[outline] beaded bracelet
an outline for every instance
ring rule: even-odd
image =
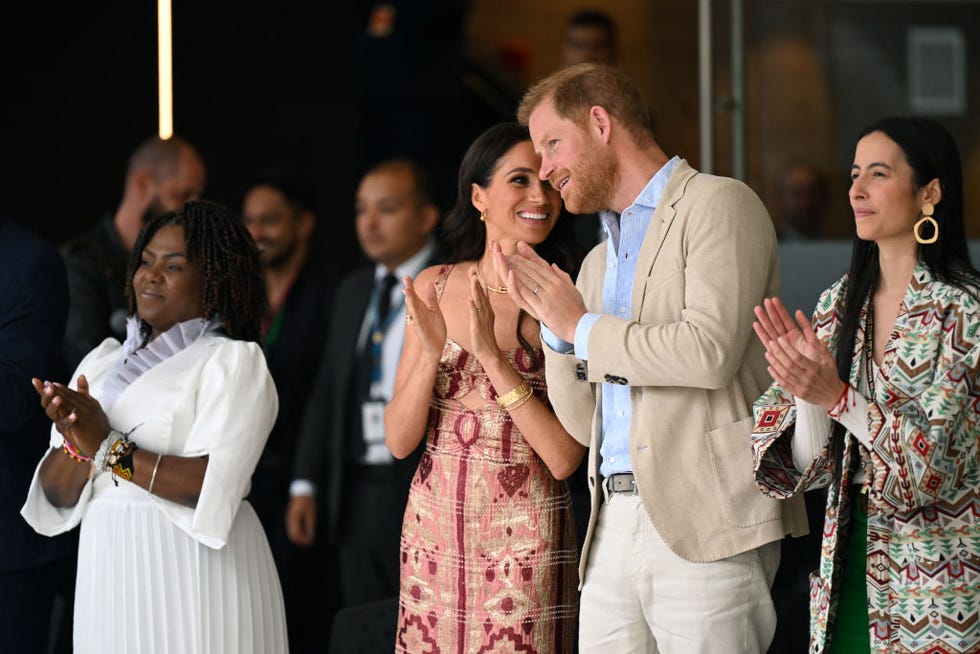
[[[503,395],[498,396],[496,400],[499,406],[506,411],[510,411],[517,408],[525,403],[530,397],[532,393],[532,389],[527,382],[522,380],[521,383]]]
[[[109,446],[102,469],[111,471],[114,484],[118,486],[118,478],[130,481],[134,476],[133,454],[138,448],[134,442],[129,439],[128,434],[122,434]]]
[[[66,439],[64,439],[62,447],[63,451],[72,459],[80,463],[84,463],[91,462],[93,457],[87,456],[78,448],[71,443]]]

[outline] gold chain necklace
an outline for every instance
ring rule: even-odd
[[[484,280],[480,272],[480,262],[476,264],[477,276],[482,285],[490,291],[500,294],[509,294],[509,289],[505,286],[500,286],[498,287],[487,284]]]

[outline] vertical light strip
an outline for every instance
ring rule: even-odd
[[[713,156],[714,147],[713,138],[714,125],[713,120],[713,99],[712,50],[711,46],[712,32],[711,0],[699,0],[698,11],[699,95],[700,157],[698,169],[705,173],[714,173]]]
[[[173,137],[173,96],[172,73],[172,57],[171,0],[158,0],[158,42],[159,108],[159,137],[164,140]]]
[[[745,82],[745,67],[744,22],[743,0],[731,0],[731,85],[732,107],[731,111],[732,127],[732,177],[742,181],[746,181],[746,144],[745,131],[746,127],[745,114],[746,101]]]

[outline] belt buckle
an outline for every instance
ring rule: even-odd
[[[604,484],[608,494],[625,494],[634,495],[638,494],[634,475],[631,473],[616,473],[605,479]]]

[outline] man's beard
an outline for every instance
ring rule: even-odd
[[[611,153],[598,147],[588,149],[578,160],[570,174],[571,192],[565,200],[566,207],[571,213],[578,214],[596,213],[610,208],[611,197],[620,180],[619,163]]]
[[[260,255],[261,263],[265,269],[274,270],[281,268],[291,261],[298,247],[298,240],[294,240],[285,247],[277,252],[267,254],[263,253]]]

